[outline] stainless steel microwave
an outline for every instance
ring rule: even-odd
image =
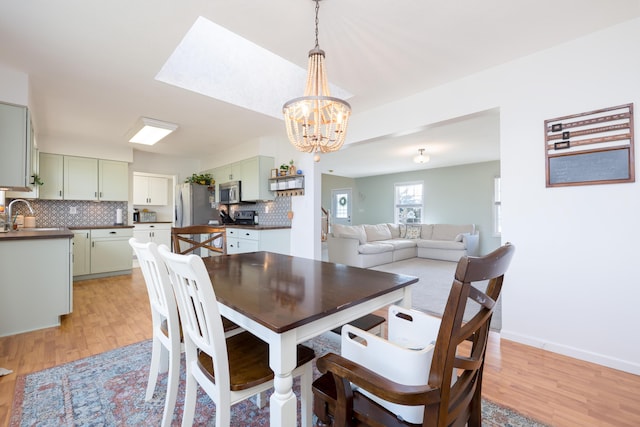
[[[230,181],[232,182],[221,183],[219,186],[220,199],[220,203],[225,204],[233,204],[241,202],[241,181]]]

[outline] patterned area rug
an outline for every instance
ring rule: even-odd
[[[151,350],[151,341],[145,341],[21,377],[17,381],[10,426],[139,426],[143,425],[158,426],[161,422],[166,386],[166,374],[161,376],[154,398],[148,402],[144,401]],[[485,400],[483,404],[483,425],[491,427],[503,426],[520,427],[542,427],[544,426],[511,410]],[[269,426],[269,404],[260,410],[253,401],[245,401],[234,406],[232,413],[232,426]],[[214,426],[215,408],[208,397],[200,389],[194,425],[203,426]],[[340,342],[329,335],[314,338],[306,344],[313,347],[317,355],[336,350]],[[184,371],[172,424],[180,425],[184,392]],[[298,393],[299,386],[295,383],[294,390]]]

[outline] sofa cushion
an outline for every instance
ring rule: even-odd
[[[452,240],[425,240],[419,239],[421,240],[417,240],[417,247],[420,248],[441,249],[456,250],[462,250],[466,249],[464,243],[460,242],[456,242]]]
[[[387,252],[392,252],[394,249],[393,245],[382,243],[377,242],[371,243],[361,244],[358,248],[358,252],[361,254],[375,254]]]
[[[355,238],[359,240],[360,244],[366,244],[367,240],[366,234],[362,225],[356,225],[350,226],[338,224],[332,224],[332,232],[334,237],[351,238]]]
[[[389,244],[393,246],[395,250],[407,248],[411,248],[416,247],[416,244],[417,240],[415,239],[391,239],[389,240],[380,241],[377,243],[382,243]]]
[[[389,228],[391,234],[391,238],[400,238],[400,228],[401,224],[399,224],[387,223],[387,227]]]
[[[387,240],[392,238],[392,235],[387,224],[377,224],[375,225],[364,225],[364,230],[366,234],[367,242],[371,242],[383,240]]]
[[[406,228],[407,228],[406,237],[408,239],[419,239],[421,236],[421,228],[423,228],[419,225],[407,225]]]
[[[457,235],[463,233],[473,233],[474,225],[463,225],[441,224],[435,224],[433,228],[433,233],[431,237],[432,240],[442,240],[455,241]]]
[[[432,238],[434,224],[422,224],[421,227],[421,238],[424,239],[428,240]]]

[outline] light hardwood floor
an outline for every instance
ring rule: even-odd
[[[484,397],[553,426],[598,426],[635,427],[640,425],[640,377],[580,361],[501,339],[494,333],[489,345],[484,377],[483,392]],[[138,268],[131,275],[77,282],[74,286],[74,311],[72,315],[65,316],[60,327],[0,338],[0,367],[11,369],[15,373],[0,378],[0,426],[8,426],[17,376],[47,368],[150,338],[151,323],[145,285]]]

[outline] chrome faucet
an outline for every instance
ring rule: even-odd
[[[12,229],[13,227],[14,220],[12,214],[12,207],[14,203],[19,202],[24,202],[27,206],[31,214],[34,215],[34,211],[28,201],[23,199],[13,199],[9,204],[7,210],[8,216],[8,220],[9,228]]]

